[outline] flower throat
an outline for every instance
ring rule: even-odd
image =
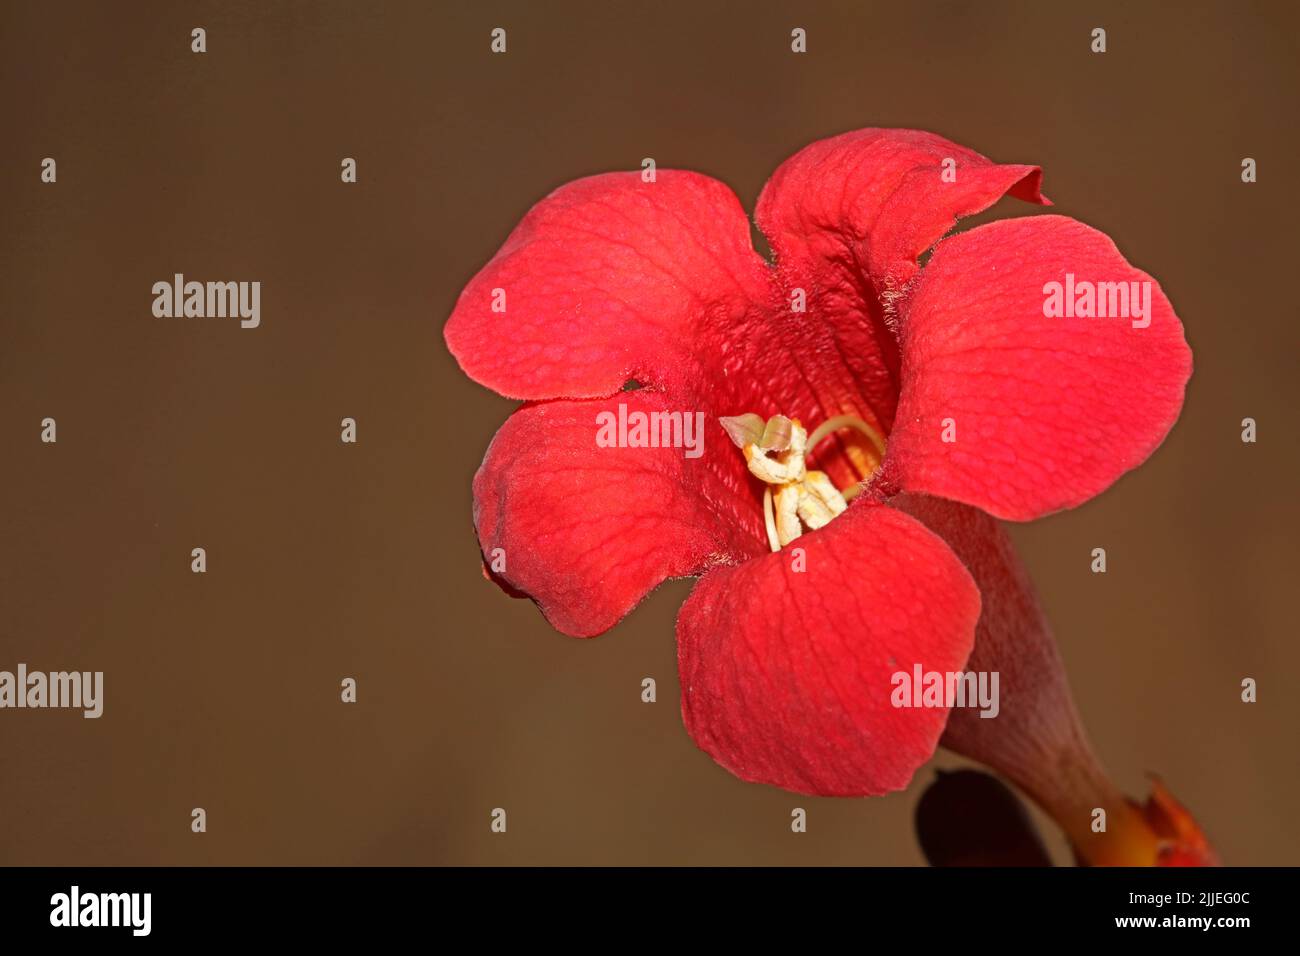
[[[749,472],[765,483],[763,506],[768,543],[775,553],[808,530],[817,530],[845,511],[848,503],[863,487],[861,483],[839,490],[824,472],[807,468],[807,456],[823,439],[836,430],[852,428],[868,436],[882,460],[886,442],[876,430],[855,416],[843,415],[827,419],[810,436],[798,420],[777,414],[765,421],[755,413],[719,419],[729,437],[743,451]]]

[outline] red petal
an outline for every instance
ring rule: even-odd
[[[1008,192],[1029,201],[1046,203],[1039,193],[1040,170],[1035,166],[997,165],[977,153],[930,133],[912,130],[864,129],[813,143],[786,161],[768,181],[757,204],[755,219],[775,252],[784,288],[803,288],[808,294],[809,312],[835,315],[842,348],[868,402],[886,428],[891,424],[897,395],[898,349],[884,306],[917,271],[916,259],[952,227],[957,218],[984,210]],[[954,160],[955,181],[944,182],[944,161]]]
[[[465,288],[445,329],[446,344],[469,376],[504,395],[529,399],[609,396],[632,378],[674,390],[700,375],[693,341],[705,325],[729,327],[767,301],[771,288],[767,267],[752,248],[748,221],[734,194],[722,183],[697,173],[660,169],[655,183],[642,182],[640,173],[610,173],[568,183],[534,206],[495,256]],[[503,292],[505,312],[493,312],[495,289]]]
[[[642,390],[605,400],[549,403],[521,408],[498,431],[474,480],[475,521],[485,561],[503,583],[533,598],[556,629],[575,636],[593,636],[611,627],[654,587],[669,577],[697,574],[714,564],[739,561],[767,549],[762,516],[748,496],[744,464],[716,420],[706,419],[702,457],[688,459],[683,448],[609,448],[596,446],[597,415],[625,403],[629,412],[668,410],[666,397]],[[504,572],[492,564],[504,555]]]
[[[698,745],[739,778],[815,795],[876,795],[902,788],[933,752],[949,713],[943,708],[894,708],[892,675],[921,663],[923,671],[960,671],[971,649],[981,599],[969,575],[946,545],[917,521],[891,508],[861,501],[823,529],[800,538],[784,550],[705,575],[681,610],[677,628],[684,722]],[[793,571],[800,547],[804,552],[806,571]]]
[[[1148,458],[1178,418],[1192,362],[1181,324],[1156,282],[1126,261],[1107,236],[1078,222],[1056,215],[992,223],[949,239],[938,247],[903,307],[902,334],[903,363],[902,394],[887,457],[888,474],[899,486],[972,504],[1003,518],[1025,521],[1088,500]],[[1135,328],[1128,318],[1046,318],[1044,285],[1064,281],[1068,272],[1081,282],[1151,282],[1150,327]],[[944,443],[945,419],[952,419],[956,441]]]
[[[781,258],[813,255],[830,263],[848,254],[854,257],[882,292],[887,278],[896,289],[916,271],[916,258],[950,230],[958,218],[983,211],[1007,193],[1031,202],[1050,204],[1040,195],[1041,171],[1037,166],[995,164],[982,155],[929,132],[904,129],[862,129],[812,143],[782,164],[765,186],[756,208],[756,220]],[[945,161],[951,159],[951,182],[945,180]]]

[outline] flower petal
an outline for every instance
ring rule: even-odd
[[[905,129],[862,129],[812,143],[783,163],[767,183],[757,204],[756,220],[781,260],[813,257],[828,265],[847,259],[855,261],[881,293],[900,288],[917,270],[916,259],[952,228],[958,218],[983,211],[1007,193],[1030,202],[1050,204],[1040,193],[1041,171],[1037,166],[995,164],[982,155],[930,132]]]
[[[902,394],[886,460],[887,475],[906,491],[921,491],[971,504],[1006,519],[1027,520],[1087,501],[1147,458],[1164,438],[1178,417],[1192,362],[1180,322],[1155,280],[1128,263],[1105,234],[1059,215],[994,222],[941,243],[902,308]],[[1047,283],[1065,283],[1068,273],[1079,283],[1136,283],[1151,293],[1148,318],[1046,317]]]
[[[671,389],[698,377],[698,358],[692,344],[707,325],[730,327],[762,307],[772,291],[767,266],[753,249],[747,217],[728,186],[692,171],[658,170],[655,182],[643,182],[640,173],[610,173],[570,182],[533,206],[496,255],[464,289],[444,332],[448,346],[468,376],[506,396],[529,399],[598,397],[613,394],[631,378]]]
[[[603,411],[617,417],[620,403],[633,423],[637,414],[669,410],[665,396],[642,390],[603,400],[547,403],[520,408],[498,431],[474,480],[474,516],[484,560],[499,582],[534,599],[555,628],[573,636],[592,636],[609,628],[665,578],[696,574],[716,564],[739,561],[767,550],[765,526],[749,489],[744,464],[716,419],[704,417],[702,455],[688,458],[689,448],[599,447],[597,440]],[[702,420],[679,409],[683,425],[690,415],[691,437]]]
[[[920,664],[924,671],[959,671],[969,655],[980,607],[980,596],[968,573],[943,541],[901,511],[861,500],[820,531],[804,535],[787,549],[705,575],[681,610],[677,626],[684,723],[700,747],[740,778],[814,795],[876,795],[906,787],[914,771],[932,755],[949,713],[945,708],[894,708],[892,676]],[[801,550],[805,571],[796,570]]]
[[[835,316],[835,342],[880,426],[891,428],[898,394],[899,360],[892,303],[917,270],[916,260],[952,227],[957,218],[982,211],[1008,192],[1028,201],[1045,203],[1038,190],[1042,172],[1035,166],[997,165],[977,153],[928,132],[902,129],[862,129],[810,144],[781,165],[766,184],[756,207],[755,220],[775,252],[780,280],[787,298],[802,289],[807,296],[809,314]]]

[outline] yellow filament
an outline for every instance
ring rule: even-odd
[[[869,438],[875,447],[879,456],[883,458],[885,451],[885,442],[880,433],[859,418],[849,415],[841,415],[830,418],[824,422],[809,436],[806,447],[810,455],[818,444],[833,431],[848,427],[855,429]]]
[[[872,473],[877,468],[885,453],[885,441],[881,434],[861,419],[850,415],[839,415],[826,420],[809,436],[806,447],[809,458],[817,445],[834,431],[844,428],[853,428],[867,437],[876,448],[878,455],[876,461],[872,462]],[[863,490],[864,484],[860,482],[839,491],[846,502],[850,501]]]

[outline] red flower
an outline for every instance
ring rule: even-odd
[[[700,746],[739,777],[810,794],[869,796],[904,787],[944,733],[948,709],[893,706],[891,674],[961,671],[970,653],[982,602],[970,574],[942,538],[888,501],[903,491],[972,505],[1002,519],[1027,520],[1081,504],[1149,457],[1178,417],[1192,362],[1180,322],[1154,280],[1128,263],[1106,236],[1072,219],[1050,214],[996,222],[941,240],[958,218],[981,211],[1006,194],[1043,205],[1038,167],[998,164],[930,133],[864,129],[813,144],[780,166],[759,197],[755,219],[775,254],[771,265],[753,250],[748,220],[730,189],[692,172],[612,173],[571,182],[536,205],[462,294],[444,334],[467,375],[506,396],[528,400],[499,430],[474,481],[474,516],[483,553],[501,583],[532,598],[555,627],[576,637],[600,634],[667,577],[701,576],[677,624],[685,725]],[[817,439],[807,465],[847,494],[867,488],[841,515],[811,521],[810,482],[762,480],[746,459],[791,456],[790,422],[776,418],[777,442],[763,446],[757,434],[774,417],[855,427]],[[597,444],[602,412],[619,413],[705,413],[702,455],[679,447],[607,448]],[[775,489],[780,551],[772,551],[763,503]],[[746,452],[741,456],[719,419],[757,414],[730,424]]]

